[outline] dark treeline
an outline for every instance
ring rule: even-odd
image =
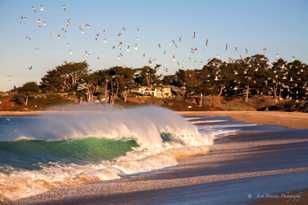
[[[160,64],[153,67],[147,66],[140,68],[133,68],[117,66],[111,68],[94,71],[89,70],[87,62],[66,62],[62,65],[50,70],[44,75],[39,84],[32,82],[27,83],[15,90],[18,94],[18,99],[23,98],[26,105],[29,97],[35,93],[67,93],[90,102],[92,101],[94,96],[98,97],[103,96],[108,99],[108,102],[114,102],[115,99],[119,99],[125,102],[130,90],[140,86],[147,86],[151,87],[160,86],[169,86],[176,87],[182,90],[183,96],[188,97],[188,96],[213,95],[231,97],[243,96],[247,102],[250,96],[271,96],[278,101],[280,99],[286,99],[299,101],[307,99],[308,93],[308,65],[298,60],[288,62],[281,58],[271,63],[266,56],[259,54],[241,59],[236,59],[228,62],[215,58],[209,60],[207,64],[200,69],[191,69],[179,70],[173,75],[163,75],[159,74]]]

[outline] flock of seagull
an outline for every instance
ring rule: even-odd
[[[141,41],[141,30],[139,26],[135,30],[136,36],[134,42],[128,42],[124,40],[124,37],[129,30],[124,26],[114,36],[110,36],[106,29],[96,32],[92,39],[97,42],[101,41],[112,51],[116,51],[116,57],[119,61],[125,56],[134,51],[141,51],[141,45],[144,45]],[[182,50],[186,48],[181,47],[184,38],[180,36],[175,39],[171,40],[165,44],[158,42],[157,47],[160,51],[162,55],[166,57],[167,61],[170,61],[174,63],[176,67],[183,69],[185,68],[185,63],[190,63],[188,64],[197,63],[204,64],[205,61],[200,58],[202,49],[208,48],[209,44],[209,39],[205,38],[202,44],[198,44],[198,46],[187,49],[189,53],[187,59],[181,60],[176,54],[177,49]],[[89,23],[73,24],[72,18],[69,17],[64,19],[63,25],[61,27],[60,32],[55,33],[53,32],[50,33],[52,37],[58,40],[68,41],[65,37],[68,32],[74,27],[77,28],[81,35],[92,32],[89,31],[94,27]],[[46,20],[40,14],[47,12],[45,5],[32,5],[32,11],[35,15],[34,19],[35,25],[38,29],[43,29],[48,25]],[[157,57],[153,57],[150,53],[145,51],[135,53],[141,57],[151,66],[157,62]],[[90,55],[95,56],[97,60],[101,60],[102,56],[97,53],[93,53],[88,50],[81,51],[83,60],[86,60]],[[20,24],[25,24],[33,21],[33,17],[24,16],[20,16],[17,22]],[[79,51],[74,51],[71,46],[71,42],[66,42],[65,45],[68,55],[73,56],[75,52],[81,52]],[[197,32],[192,32],[191,39],[197,42],[197,39],[200,39]],[[68,10],[67,4],[61,5],[61,9],[65,14]],[[227,51],[232,49],[230,44],[226,43],[224,50]],[[34,40],[31,35],[25,35],[26,40],[30,41]],[[162,65],[162,71],[168,72],[168,65]],[[236,45],[233,49],[241,56],[239,52],[239,49]],[[249,51],[245,47],[245,54],[248,55]],[[32,70],[34,66],[30,66],[26,69]],[[215,58],[221,58],[218,54]],[[40,48],[35,48],[35,50],[40,50]],[[113,43],[112,39],[116,39]],[[263,49],[264,53],[267,49]]]

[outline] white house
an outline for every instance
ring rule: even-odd
[[[140,87],[133,89],[129,92],[143,96],[151,96],[159,98],[167,98],[172,97],[172,92],[171,87],[167,86],[163,86],[151,87],[153,88],[146,86],[140,86]]]

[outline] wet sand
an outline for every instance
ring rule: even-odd
[[[218,137],[207,155],[181,160],[179,165],[161,170],[148,173],[125,177],[119,180],[91,184],[70,189],[61,189],[55,190],[15,202],[17,204],[74,204],[91,205],[114,204],[212,204],[233,204],[270,203],[256,201],[260,195],[308,189],[308,130],[296,130],[277,127],[244,128],[240,134]]]

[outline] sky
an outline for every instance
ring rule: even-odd
[[[308,64],[308,0],[260,0],[256,1],[248,0],[146,0],[93,0],[89,1],[83,0],[52,0],[48,1],[38,0],[0,0],[0,90],[7,90],[29,81],[39,82],[42,76],[49,70],[68,61],[76,61],[87,60],[91,70],[106,69],[117,65],[135,67],[140,67],[150,63],[162,65],[161,74],[171,74],[180,68],[201,68],[209,58],[220,57],[224,59],[260,53],[264,53],[272,60],[280,56],[288,60],[296,58]],[[71,23],[67,32],[61,30],[68,18]],[[45,26],[39,27],[40,20],[46,22]],[[20,16],[28,17],[20,22]],[[204,45],[208,38],[208,47]],[[32,5],[37,11],[33,12]],[[95,41],[96,33],[99,38]],[[247,47],[248,53],[244,52]],[[111,48],[116,45],[116,49]]]

